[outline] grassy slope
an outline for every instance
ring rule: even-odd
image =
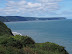
[[[11,31],[4,23],[0,22],[0,36],[5,34],[12,35],[13,35]]]
[[[0,40],[1,42],[4,38],[5,39],[10,36],[13,35],[11,31],[4,23],[0,22]]]
[[[65,51],[64,47],[57,45],[58,44],[48,42],[44,43],[35,43],[30,37],[24,36],[18,36],[20,35],[16,36],[12,36],[11,30],[7,27],[4,23],[0,22],[0,54],[68,54],[66,50]]]

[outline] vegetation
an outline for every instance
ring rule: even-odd
[[[4,23],[0,22],[0,36],[3,35],[7,34],[8,35],[13,35],[11,31]]]
[[[7,27],[4,23],[0,22],[0,29],[1,27],[0,32],[0,54],[68,54],[68,53],[64,48],[63,46],[60,46],[54,43],[47,42],[45,43],[35,43],[35,42],[31,37],[25,36],[21,36],[19,35],[13,36],[13,34],[12,34],[10,29],[8,28]]]
[[[33,38],[27,37],[29,36],[25,36],[15,35],[17,36],[12,36],[2,41],[1,42],[2,45],[5,46],[10,46],[18,48],[27,47],[25,46],[31,45],[35,43],[32,39]]]

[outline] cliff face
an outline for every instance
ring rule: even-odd
[[[13,35],[11,31],[4,23],[0,22],[0,36],[7,34],[8,35]]]

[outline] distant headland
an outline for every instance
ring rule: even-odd
[[[15,16],[0,16],[0,21],[5,22],[18,21],[31,21],[44,20],[62,20],[67,18],[63,17],[27,17]]]

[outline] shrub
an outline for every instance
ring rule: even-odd
[[[3,40],[1,43],[2,45],[7,46],[12,46],[18,48],[22,48],[23,46],[26,47],[26,46],[36,43],[32,40],[33,39],[27,36],[23,36],[17,35],[16,36],[12,36],[8,38]]]
[[[4,23],[0,22],[0,36],[5,35],[3,34],[13,35],[11,31]]]

